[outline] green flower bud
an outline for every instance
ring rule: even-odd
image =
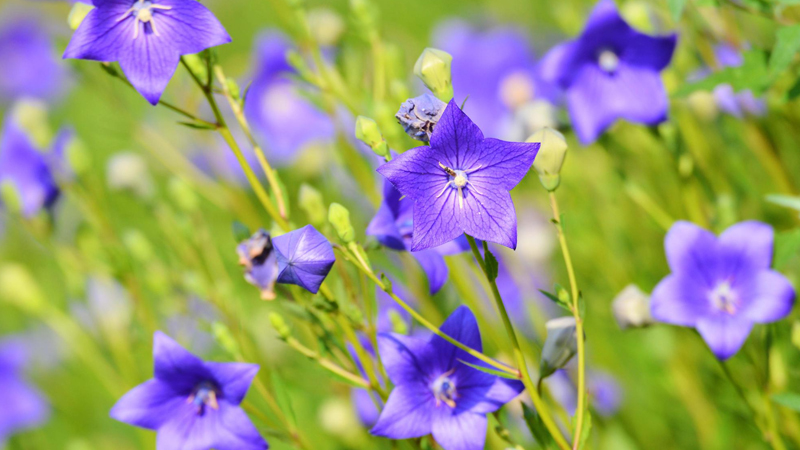
[[[329,208],[328,219],[331,224],[334,228],[342,241],[347,244],[355,240],[355,232],[350,220],[350,213],[345,207],[337,203],[332,203]]]
[[[316,42],[325,47],[336,45],[345,31],[345,25],[344,21],[340,15],[332,9],[325,7],[321,7],[309,11],[308,16],[309,27]]]
[[[540,142],[540,148],[533,163],[534,168],[538,174],[542,185],[549,191],[554,191],[560,185],[560,172],[566,156],[568,147],[564,136],[556,130],[546,127],[531,135],[526,142]]]
[[[389,154],[389,149],[382,135],[379,127],[376,121],[370,118],[363,116],[358,116],[356,120],[355,133],[356,138],[368,145],[377,155],[386,158]]]
[[[14,263],[10,263],[0,267],[0,299],[17,307],[31,314],[37,314],[41,312],[45,305],[45,298],[36,281],[27,268],[22,265]]]
[[[172,178],[169,183],[168,189],[171,197],[178,206],[181,209],[186,212],[196,211],[199,206],[199,200],[196,194],[188,183],[178,178]]]
[[[209,75],[208,70],[208,66],[205,60],[198,54],[189,54],[182,57],[186,64],[188,68],[201,82],[206,83],[208,79]]]
[[[284,340],[289,338],[291,334],[291,331],[288,325],[285,321],[283,317],[277,313],[273,312],[269,314],[269,319],[272,326],[275,330],[279,337]]]
[[[86,3],[80,2],[75,2],[67,17],[67,22],[69,26],[72,30],[76,30],[91,10],[94,9],[94,6]]]
[[[73,172],[77,175],[82,175],[86,173],[91,169],[92,163],[91,153],[87,149],[84,144],[80,139],[73,137],[68,144],[65,151],[66,153],[66,159]]]
[[[236,357],[241,353],[237,342],[230,330],[226,325],[220,322],[214,322],[212,325],[212,332],[217,343],[230,355]]]
[[[16,215],[22,213],[22,205],[20,197],[16,187],[13,182],[9,180],[4,180],[0,185],[0,199],[2,199],[2,204],[4,209],[9,212]]]
[[[369,0],[350,0],[350,6],[355,21],[356,27],[362,34],[362,39],[369,40],[376,34],[377,30],[376,25],[378,21],[378,11],[374,3]]]
[[[322,228],[327,218],[328,212],[321,193],[310,185],[302,184],[299,190],[299,197],[298,201],[300,209],[304,211],[309,221],[309,223],[318,228]]]
[[[47,148],[52,139],[52,132],[48,122],[47,104],[40,100],[28,99],[18,101],[14,106],[12,113],[13,120],[25,131],[27,135],[33,142],[35,146],[41,149]]]
[[[440,99],[445,102],[449,102],[453,96],[453,92],[451,70],[452,56],[448,53],[438,49],[432,48],[426,48],[419,57],[414,67],[414,74],[421,79],[430,90]]]
[[[545,378],[551,375],[557,370],[564,367],[567,363],[577,352],[576,326],[575,317],[567,316],[551,320],[546,323],[547,335],[541,354],[540,374],[540,378]]]
[[[229,91],[231,95],[234,99],[239,100],[241,94],[241,90],[237,82],[232,78],[226,78],[226,84]]]
[[[141,263],[148,263],[154,258],[154,251],[152,246],[146,236],[140,231],[135,229],[131,229],[124,232],[122,239],[124,246],[133,257],[136,260]]]
[[[108,161],[106,171],[107,181],[110,189],[116,191],[120,190],[129,191],[142,198],[149,199],[155,194],[155,186],[150,176],[146,162],[139,154],[131,152],[121,152],[112,156]]]

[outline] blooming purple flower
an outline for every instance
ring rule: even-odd
[[[118,61],[128,80],[151,104],[157,104],[166,86],[176,70],[182,55],[198,53],[208,48],[229,43],[231,38],[219,22],[207,8],[195,0],[93,0],[94,8],[86,16],[74,34],[64,54],[64,58],[82,59],[109,62]]]
[[[573,126],[578,137],[584,144],[591,143],[618,119],[625,119],[632,122],[654,125],[665,121],[667,116],[668,98],[659,73],[670,63],[677,41],[677,35],[654,37],[636,31],[623,20],[612,0],[600,0],[593,10],[582,35],[576,39],[556,46],[544,58],[541,69],[544,78],[555,82],[566,91],[566,99]]]
[[[282,34],[275,32],[268,32],[259,37],[256,42],[255,67],[256,72],[245,99],[244,110],[256,134],[264,143],[265,151],[271,162],[279,164],[288,164],[295,160],[303,149],[314,143],[330,141],[335,137],[335,127],[330,118],[304,97],[297,84],[292,78],[296,72],[286,59],[286,54],[291,48],[289,40]]]
[[[4,445],[7,438],[16,432],[36,427],[44,423],[49,415],[49,408],[46,401],[38,391],[24,380],[22,372],[27,360],[27,351],[25,343],[13,338],[6,338],[0,342],[0,390],[3,394],[3,406],[0,410],[0,448]]]
[[[262,229],[253,234],[251,237],[241,242],[236,248],[239,259],[239,264],[245,267],[245,280],[249,283],[259,288],[261,292],[261,298],[265,300],[273,300],[275,297],[274,287],[278,277],[278,265],[276,252],[274,250],[272,240],[269,233]]]
[[[440,246],[466,233],[476,238],[515,248],[517,239],[516,213],[509,191],[515,187],[529,170],[539,148],[539,143],[514,143],[484,137],[480,129],[461,111],[456,103],[451,100],[431,137],[430,146],[415,147],[377,169],[408,199],[414,202],[411,252]]]
[[[14,119],[13,114],[9,114],[5,122],[0,139],[0,184],[10,182],[19,198],[22,213],[29,218],[43,209],[51,207],[58,198],[60,191],[56,182],[56,174],[59,173],[64,151],[72,135],[70,131],[62,130],[54,140],[51,150],[46,154],[37,149],[32,140],[18,124]]]
[[[681,221],[672,226],[665,239],[666,256],[672,273],[658,284],[651,294],[651,313],[657,321],[696,328],[716,356],[722,360],[729,358],[741,348],[755,323],[766,323],[779,320],[789,314],[794,303],[795,291],[787,279],[779,273],[770,269],[773,247],[773,230],[768,224],[752,221],[744,222],[731,226],[717,238],[714,234],[688,222]]]
[[[187,351],[176,342],[161,332],[156,332],[154,336],[154,378],[136,387],[123,396],[110,411],[112,418],[132,425],[157,431],[157,448],[161,450],[185,449],[204,450],[213,448],[219,450],[266,450],[268,446],[248,417],[239,406],[259,368],[255,364],[206,362]]]
[[[478,360],[439,337],[434,335],[427,339],[393,334],[384,334],[378,337],[379,352],[390,380],[395,385],[375,426],[371,431],[375,435],[396,439],[418,438],[432,433],[435,440],[445,450],[479,450],[484,448],[487,425],[486,414],[497,410],[518,395],[524,389],[520,382],[497,377],[470,367],[460,361],[479,365]],[[441,330],[467,346],[480,351],[482,347],[479,329],[475,317],[467,307],[461,306],[442,325]]]
[[[317,293],[322,283],[327,276],[335,261],[335,256],[330,242],[310,224],[302,228],[274,238],[273,242],[278,264],[278,274],[277,281],[281,283],[298,285],[313,293]]]

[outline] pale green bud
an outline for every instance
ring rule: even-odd
[[[24,99],[17,102],[13,107],[12,116],[17,125],[25,131],[27,136],[31,139],[35,146],[41,149],[47,148],[52,139],[52,132],[48,122],[48,115],[46,103],[40,100],[30,99]]]
[[[308,19],[309,27],[316,42],[323,46],[334,46],[340,39],[345,30],[345,25],[344,21],[340,15],[332,9],[325,7],[316,8],[308,12]]]
[[[133,257],[140,263],[146,263],[152,260],[154,256],[154,251],[152,245],[144,234],[140,230],[132,229],[124,232],[122,239],[124,246]]]
[[[389,154],[389,149],[382,135],[379,127],[376,121],[370,118],[363,116],[358,116],[356,120],[355,133],[356,138],[368,145],[377,155],[386,158]]]
[[[14,183],[9,180],[4,180],[0,185],[0,199],[2,199],[2,205],[5,210],[13,214],[20,214],[22,211],[22,202],[18,191]]]
[[[310,185],[302,184],[299,190],[299,197],[298,201],[300,209],[304,211],[309,221],[309,223],[318,228],[322,228],[327,218],[328,213],[321,193]]]
[[[334,228],[342,241],[346,244],[355,241],[355,232],[350,220],[350,213],[345,207],[337,203],[332,203],[329,208],[328,220]]]
[[[453,96],[453,92],[451,70],[452,56],[448,53],[438,49],[432,48],[426,48],[419,57],[414,67],[414,74],[421,79],[428,88],[440,99],[445,102],[449,102]]]
[[[171,197],[176,204],[185,212],[191,212],[196,210],[199,206],[199,200],[196,194],[190,185],[179,178],[172,178],[169,183],[168,189]]]
[[[551,375],[557,370],[564,367],[567,363],[577,352],[576,323],[574,317],[567,316],[551,320],[546,323],[547,336],[541,353],[540,378],[545,378]]]
[[[155,187],[149,173],[146,161],[138,154],[131,152],[121,152],[112,156],[108,162],[106,170],[108,186],[112,190],[129,190],[139,197],[150,198],[155,192]]]
[[[686,100],[691,110],[703,121],[708,122],[715,120],[719,114],[719,110],[716,99],[714,97],[713,93],[706,91],[695,91],[688,96]]]
[[[546,127],[531,135],[526,142],[540,142],[540,148],[533,163],[533,166],[537,173],[543,186],[549,191],[554,191],[560,185],[560,172],[566,156],[568,147],[565,138],[559,131]]]
[[[241,90],[237,82],[232,78],[226,78],[226,84],[229,91],[232,97],[237,100],[240,99],[241,91]]]
[[[198,54],[189,54],[182,57],[182,58],[188,68],[201,82],[206,83],[208,79],[209,75],[208,70],[208,66],[205,60]]]
[[[212,332],[217,343],[229,354],[235,357],[241,353],[237,342],[230,330],[226,325],[220,322],[214,322],[212,325]]]
[[[617,322],[621,329],[645,327],[653,323],[653,319],[650,313],[650,304],[649,297],[638,286],[631,284],[624,288],[614,299],[612,303],[612,312]]]
[[[72,30],[76,30],[80,25],[84,19],[93,8],[94,10],[94,6],[86,3],[80,2],[75,2],[73,6],[69,13],[67,18],[67,22],[69,26]]]
[[[277,313],[273,312],[269,314],[269,319],[272,326],[281,339],[286,339],[290,337],[291,331],[288,325],[285,321],[283,317]]]
[[[0,301],[4,301],[32,314],[37,314],[42,311],[45,305],[45,297],[36,281],[28,269],[24,265],[13,263],[9,263],[0,267]]]
[[[87,173],[91,168],[92,163],[91,154],[80,139],[73,137],[68,144],[65,151],[67,161],[73,172],[77,175],[81,175]]]

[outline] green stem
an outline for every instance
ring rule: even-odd
[[[295,338],[291,337],[287,337],[285,341],[288,345],[296,350],[308,358],[317,362],[321,367],[338,376],[347,380],[355,385],[365,389],[372,389],[371,383],[367,380],[351,373],[336,364],[313,350],[305,346]]]

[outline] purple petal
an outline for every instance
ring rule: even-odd
[[[128,79],[138,92],[148,100],[151,104],[156,105],[159,101],[160,97],[176,70],[180,60],[180,55],[170,47],[170,43],[166,41],[164,36],[157,36],[140,32],[140,36],[127,45],[124,50],[119,56],[119,64]]]
[[[441,170],[438,165],[439,161],[450,168],[466,170],[480,164],[476,162],[480,154],[478,151],[484,138],[483,133],[459,107],[454,100],[450,100],[431,137],[431,148],[436,149],[436,164],[432,169],[437,171],[441,176]],[[400,192],[406,192],[402,188]]]
[[[522,382],[494,376],[461,363],[455,371],[458,395],[456,411],[467,410],[474,413],[487,414],[495,411],[518,396],[524,389]],[[468,362],[486,367],[485,363],[480,362],[475,358],[464,358]]]
[[[685,274],[703,283],[710,288],[716,284],[712,270],[716,267],[717,239],[711,232],[686,221],[678,221],[670,229],[665,239],[665,248],[668,264],[674,274]]]
[[[793,308],[795,297],[795,290],[787,279],[781,274],[772,270],[764,270],[755,274],[749,288],[741,294],[743,298],[747,298],[746,303],[740,313],[741,317],[757,323],[766,323],[780,320],[787,316]]]
[[[727,359],[735,354],[741,348],[748,336],[753,326],[752,322],[746,319],[726,314],[718,314],[720,315],[701,319],[697,323],[697,329],[716,357],[721,360]]]
[[[487,184],[502,186],[505,190],[510,191],[519,183],[528,172],[532,165],[540,147],[540,143],[529,143],[509,142],[490,138],[484,140],[479,150],[477,157],[480,162],[480,169],[469,175],[470,182],[476,185],[478,189]]]
[[[739,104],[737,96],[730,84],[720,84],[715,87],[712,92],[716,103],[720,110],[728,114],[738,118],[744,117],[744,115]]]
[[[272,240],[277,257],[279,274],[277,282],[281,283],[298,285],[313,293],[317,293],[322,283],[327,276],[335,262],[335,256],[330,242],[310,224],[302,228],[277,237]]]
[[[771,266],[773,250],[774,234],[773,228],[767,224],[755,221],[746,221],[731,226],[719,236],[719,247],[724,253],[726,257],[745,261],[748,268],[755,269],[767,269]]]
[[[432,428],[433,437],[445,450],[483,450],[485,445],[488,421],[484,415],[467,412],[456,414],[452,413],[452,410],[444,411],[444,405],[443,410],[437,415]]]
[[[373,427],[377,422],[380,412],[369,391],[362,389],[351,389],[351,400],[358,416],[363,425],[367,427]]]
[[[677,34],[666,36],[650,36],[640,33],[634,32],[630,38],[620,57],[626,62],[632,65],[655,71],[660,71],[666,68],[671,61],[677,42]]]
[[[173,8],[160,14],[156,13],[154,19],[157,23],[158,30],[165,40],[165,45],[169,45],[175,51],[182,55],[198,53],[208,48],[225,44],[231,42],[231,38],[216,17],[200,2],[193,0],[159,0],[157,4]]]
[[[178,392],[169,384],[156,379],[151,379],[128,392],[116,403],[110,412],[110,416],[116,420],[136,426],[156,430],[172,419],[176,411],[186,404],[188,397],[185,392]]]
[[[438,177],[419,180],[428,183],[429,189],[425,197],[414,198],[413,223],[414,229],[412,239],[411,252],[424,250],[443,245],[455,239],[464,233],[462,222],[464,213],[459,207],[459,203],[457,199],[458,191],[447,186],[448,180],[439,173]],[[436,197],[436,192],[442,192],[441,196]],[[436,184],[432,184],[435,179]]]
[[[419,263],[427,276],[429,284],[429,291],[431,296],[440,290],[447,280],[449,272],[448,267],[443,257],[434,249],[430,249],[411,253]]]
[[[156,447],[160,450],[207,450],[212,448],[216,450],[266,450],[268,446],[246,414],[238,407],[221,400],[217,410],[206,408],[203,414],[199,415],[195,407],[190,404],[185,404],[174,412],[174,418],[158,430]]]
[[[380,205],[378,210],[366,229],[366,234],[370,236],[375,236],[381,244],[392,249],[402,251],[406,249],[403,237],[400,233],[396,225],[394,216],[389,205],[384,202]]]
[[[118,20],[123,16],[130,6],[131,2],[123,1],[106,1],[89,12],[73,35],[62,57],[109,62],[118,61],[121,53],[133,36],[133,28],[124,25],[128,22]]]
[[[0,374],[0,390],[3,394],[3,406],[0,410],[0,446],[4,443],[5,438],[15,432],[36,427],[44,423],[47,419],[50,413],[48,404],[39,391],[15,375],[16,374]]]
[[[705,286],[697,284],[692,278],[674,274],[665,278],[656,286],[651,295],[651,313],[654,319],[661,322],[677,325],[694,327],[699,319],[709,314],[712,310],[710,301],[705,297],[707,290]]]
[[[222,397],[229,403],[233,405],[239,405],[244,398],[251,384],[259,369],[259,366],[255,364],[239,363],[224,363],[208,362],[204,364],[216,382],[218,387],[222,390]]]
[[[562,88],[566,88],[572,84],[576,71],[576,54],[577,45],[574,41],[562,43],[549,50],[539,63],[538,70],[541,77],[545,80],[552,83],[558,83]]]
[[[394,333],[378,335],[378,347],[381,360],[391,381],[397,385],[420,383],[427,373],[431,362],[426,348],[428,344],[426,340],[410,336],[406,336]]]
[[[167,335],[157,330],[154,336],[153,352],[155,373],[155,378],[169,384],[175,389],[188,395],[199,382],[213,378],[201,359],[192,354]]]
[[[457,341],[477,351],[482,351],[481,337],[476,318],[470,309],[466,306],[459,306],[440,327],[441,331]],[[436,360],[432,362],[441,374],[462,365],[458,360],[468,359],[469,355],[437,335],[433,335],[429,344],[432,348],[432,355]]]
[[[477,194],[470,190],[464,201],[462,224],[464,232],[479,240],[483,240],[503,245],[510,248],[515,249],[517,244],[517,225],[515,208],[509,193],[503,189],[499,189],[484,183]],[[450,188],[451,192],[458,192]]]
[[[414,199],[428,197],[431,190],[441,190],[447,182],[447,177],[443,176],[443,171],[439,166],[440,158],[438,152],[433,151],[431,147],[423,146],[406,151],[389,162],[380,166],[377,171],[389,180],[396,189],[403,195]]]
[[[371,432],[373,435],[396,439],[407,439],[421,437],[431,433],[433,412],[435,408],[435,403],[432,391],[423,384],[418,387],[401,385],[395,387],[390,394],[385,406]]]

